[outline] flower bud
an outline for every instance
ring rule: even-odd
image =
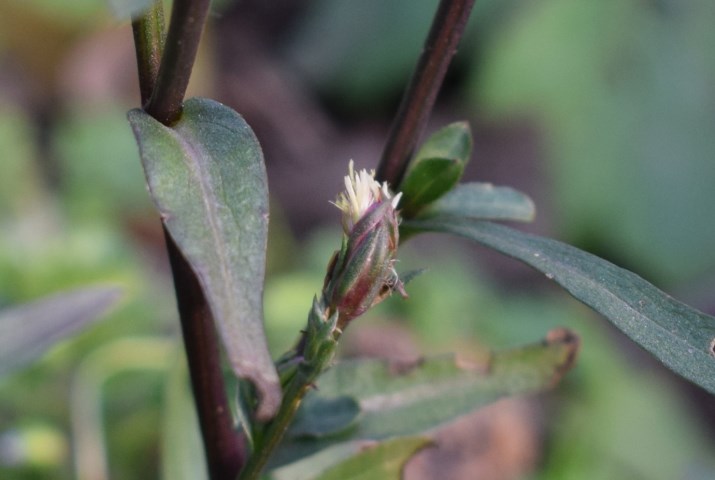
[[[400,198],[399,194],[392,199],[385,183],[381,186],[364,169],[356,175],[350,162],[350,174],[346,179],[346,192],[339,197],[335,204],[343,211],[343,225],[346,236],[340,251],[331,263],[323,292],[332,311],[339,311],[338,328],[344,328],[347,323],[387,297],[395,287],[402,295],[406,296],[394,268],[398,242],[398,217],[395,208]]]

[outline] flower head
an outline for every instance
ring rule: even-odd
[[[329,267],[324,288],[324,294],[330,310],[339,312],[338,326],[341,330],[353,319],[384,299],[395,289],[405,296],[404,289],[395,272],[394,267],[399,240],[398,215],[395,209],[402,194],[392,195],[389,191],[386,183],[381,184],[374,179],[374,172],[361,171],[356,173],[352,161],[349,165],[349,175],[345,177],[345,192],[341,193],[334,204],[343,212],[342,222],[345,234],[341,250],[337,252]]]
[[[355,225],[373,206],[387,200],[391,200],[392,210],[396,209],[402,194],[399,193],[393,197],[388,189],[387,182],[381,184],[374,179],[375,173],[374,169],[369,172],[363,169],[356,173],[352,159],[349,163],[349,174],[344,177],[345,191],[340,193],[334,203],[343,213],[342,223],[345,233],[349,235]]]

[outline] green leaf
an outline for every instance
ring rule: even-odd
[[[326,449],[316,454],[271,472],[270,480],[323,480],[336,479],[355,480],[359,479],[380,480],[399,480],[405,463],[419,450],[429,445],[430,439],[426,437],[403,437],[378,443],[373,441],[361,441],[347,442]]]
[[[421,161],[432,158],[438,158],[458,160],[464,166],[469,161],[473,145],[473,140],[469,123],[465,121],[461,121],[452,123],[438,130],[429,136],[427,140],[423,143],[415,155],[413,160],[409,168],[412,169],[418,166]]]
[[[675,14],[667,2],[650,9],[637,0],[580,3],[567,0],[552,0],[540,2],[511,2],[516,11],[491,22],[492,36],[479,42],[490,46],[470,66],[469,88],[474,95],[472,103],[493,122],[504,125],[528,117],[538,127],[540,143],[548,154],[542,167],[549,189],[550,203],[559,207],[550,221],[562,238],[575,239],[604,251],[618,251],[632,265],[645,265],[654,280],[687,285],[709,276],[715,266],[715,222],[711,221],[715,195],[715,164],[712,160],[715,149],[715,124],[712,120],[711,90],[698,86],[715,84],[715,57],[709,53],[715,42],[715,2],[699,0],[688,3],[689,7]],[[611,75],[616,64],[617,76]]]
[[[318,398],[301,409],[295,418],[289,429],[291,435],[298,437],[303,436],[320,437],[333,435],[344,431],[355,423],[360,412],[360,406],[352,397],[341,396],[334,398]]]
[[[31,121],[23,111],[14,108],[3,101],[0,116],[0,142],[3,152],[3,159],[0,168],[0,218],[3,218],[3,233],[14,230],[7,223],[7,218],[27,219],[30,214],[44,199],[43,185],[34,138]]]
[[[459,185],[435,202],[424,209],[417,215],[416,219],[422,219],[451,217],[479,219],[521,221],[532,221],[535,214],[535,207],[533,202],[528,196],[509,187],[501,187],[486,183],[473,182]]]
[[[120,295],[120,288],[103,286],[105,287],[90,287],[62,293],[7,310],[0,311],[0,377],[26,365],[39,357],[57,342],[77,332],[84,327],[101,317],[111,305],[117,301]]]
[[[449,125],[432,134],[415,155],[399,187],[403,195],[400,206],[406,219],[412,216],[423,207],[436,200],[454,187],[460,179],[471,154],[473,140],[468,122],[458,122]]]
[[[284,466],[271,470],[269,476],[270,480],[314,480],[316,476],[347,459],[359,453],[362,448],[367,444],[374,443],[371,441],[355,441],[353,442],[346,442],[331,446],[313,455],[306,457]]]
[[[268,219],[267,181],[262,152],[254,133],[239,114],[217,102],[206,99],[191,99],[186,101],[181,119],[171,128],[164,126],[141,110],[130,110],[128,117],[139,145],[142,161],[151,195],[169,232],[196,274],[207,298],[234,373],[255,383],[261,399],[257,414],[260,419],[270,418],[277,409],[281,396],[277,374],[267,348],[263,326],[263,288]]]
[[[669,368],[715,394],[715,319],[674,299],[637,275],[581,250],[554,240],[523,233],[501,225],[465,219],[436,219],[408,222],[403,226],[408,230],[448,232],[471,239],[519,260],[546,274],[575,297],[606,317],[637,343],[653,354]]]
[[[326,372],[317,383],[317,389],[306,396],[301,409],[312,410],[317,403],[345,396],[352,397],[360,407],[360,414],[353,426],[340,434],[325,438],[308,438],[289,435],[273,459],[274,465],[280,465],[314,453],[338,441],[365,440],[378,440],[391,437],[418,434],[470,412],[503,396],[534,392],[555,384],[573,364],[578,348],[578,338],[564,329],[553,330],[544,342],[520,348],[495,352],[484,365],[462,365],[452,356],[424,359],[408,363],[393,363],[384,360],[366,359],[344,361]]]
[[[402,476],[402,471],[405,464],[416,452],[430,444],[429,438],[423,437],[408,437],[389,440],[375,445],[365,447],[356,455],[329,469],[314,480],[400,480]]]

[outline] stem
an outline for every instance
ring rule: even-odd
[[[195,401],[199,419],[210,477],[215,480],[234,479],[244,463],[246,447],[244,439],[237,434],[233,427],[233,420],[226,396],[224,381],[221,370],[220,351],[211,313],[202,290],[193,271],[165,229],[165,237],[174,280],[177,301]]]
[[[261,439],[266,441],[256,446],[254,453],[250,456],[238,480],[257,480],[275,449],[279,444],[292,421],[301,403],[311,384],[303,379],[299,371],[291,380],[284,392],[283,399],[279,412],[261,435]]]
[[[378,168],[376,178],[380,181],[386,181],[393,187],[399,186],[417,142],[425,128],[446,73],[463,33],[475,0],[441,0],[435,16],[423,50],[392,124]]]
[[[319,376],[328,366],[334,357],[340,332],[337,327],[338,315],[328,316],[323,295],[321,301],[315,300],[308,319],[308,323],[293,351],[279,362],[279,376],[287,379],[283,385],[283,399],[277,415],[271,422],[260,428],[254,437],[255,441],[254,450],[238,480],[257,480],[277,446],[278,447],[295,416],[305,395],[314,385]]]
[[[164,234],[172,272],[185,347],[210,478],[220,480],[235,478],[245,462],[246,442],[234,431],[221,368],[220,352],[211,312],[201,287],[193,271],[164,226]],[[175,0],[166,49],[164,53],[162,0],[158,0],[146,14],[132,23],[134,34],[142,103],[148,113],[164,124],[172,123],[180,114],[182,101],[191,71],[209,1]]]
[[[138,69],[141,99],[142,106],[149,100],[157,80],[159,68],[164,46],[164,19],[163,2],[158,0],[140,17],[133,20],[132,24]]]
[[[174,0],[170,26],[167,34],[165,48],[158,74],[155,87],[145,109],[150,115],[165,125],[170,125],[176,122],[181,114],[182,104],[193,66],[203,28],[211,0]]]

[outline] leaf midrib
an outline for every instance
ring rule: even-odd
[[[211,241],[214,246],[214,250],[220,259],[219,264],[222,282],[220,287],[224,292],[222,298],[230,304],[230,311],[238,311],[232,292],[238,294],[231,275],[227,269],[230,259],[222,245],[220,240],[223,227],[219,217],[220,212],[213,206],[219,202],[211,202],[208,198],[219,199],[215,190],[208,181],[209,173],[206,167],[206,159],[210,159],[211,155],[195,141],[195,137],[189,124],[183,123],[171,132],[178,142],[185,153],[182,159],[194,178],[201,192],[201,200],[206,212],[205,220],[209,223],[211,234]],[[203,287],[207,288],[204,272],[196,272]],[[208,301],[214,311],[220,308],[209,295]],[[213,311],[218,318],[220,327],[225,323],[221,320],[224,312]]]

